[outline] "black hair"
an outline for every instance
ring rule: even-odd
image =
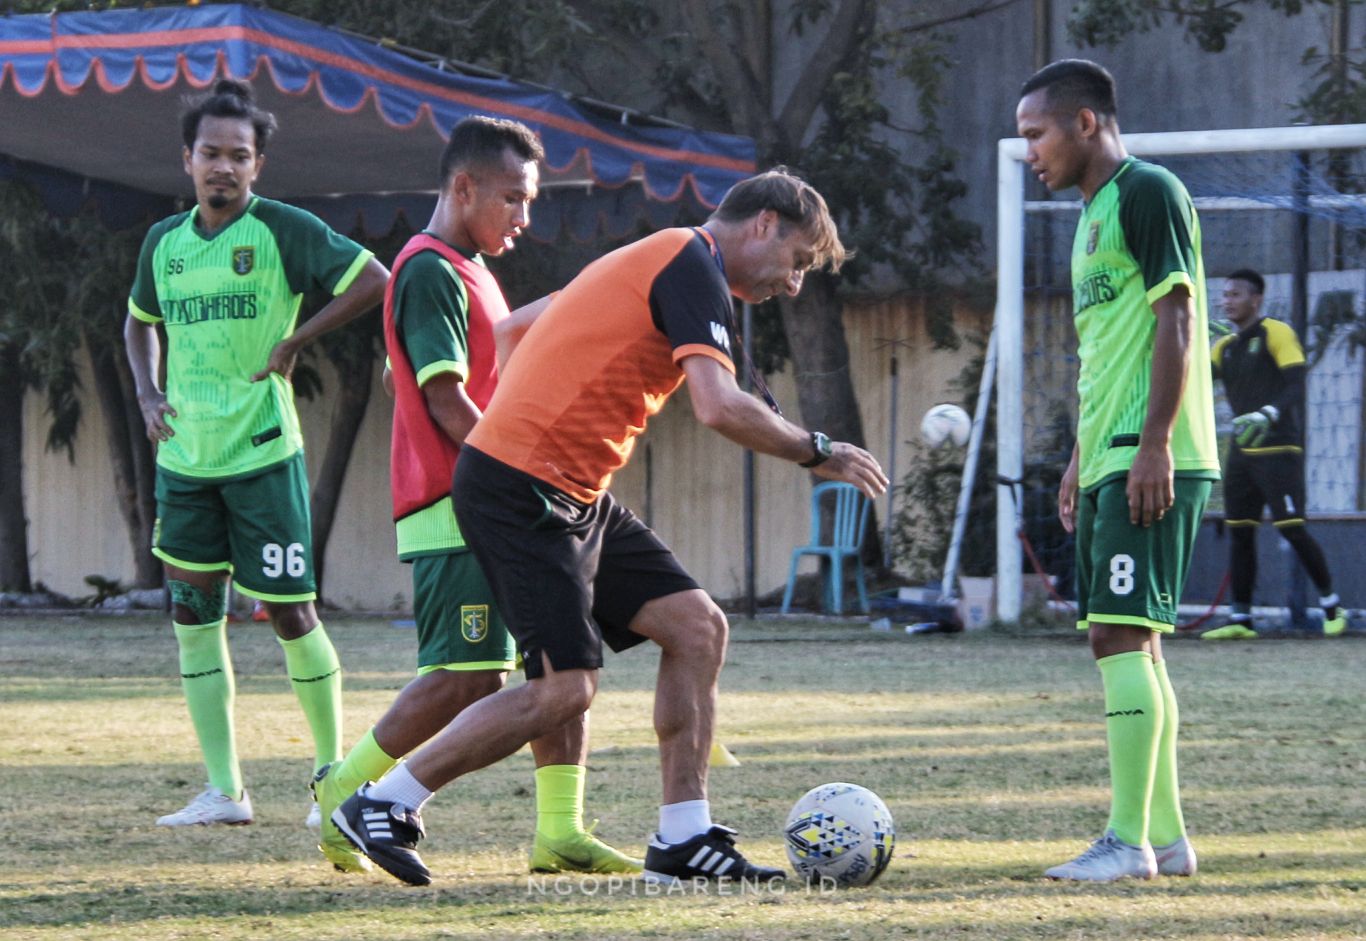
[[[499,164],[505,151],[509,149],[524,161],[540,161],[544,159],[543,146],[532,130],[521,122],[482,115],[473,115],[463,119],[456,124],[443,151],[440,164],[440,177],[444,185],[460,168],[485,167]]]
[[[1263,277],[1255,270],[1248,268],[1243,268],[1235,271],[1226,276],[1226,280],[1239,280],[1244,281],[1252,285],[1256,294],[1262,296],[1265,292],[1265,282]]]
[[[1083,108],[1089,109],[1103,119],[1114,119],[1117,115],[1117,98],[1115,80],[1109,71],[1093,61],[1080,59],[1062,59],[1054,62],[1039,70],[1022,85],[1020,92],[1021,98],[1037,90],[1046,89],[1046,101],[1050,111],[1072,114]]]
[[[264,152],[267,143],[277,127],[275,116],[257,106],[254,101],[253,90],[248,82],[232,79],[219,79],[209,94],[186,100],[187,107],[181,116],[182,137],[187,148],[194,149],[201,121],[205,117],[233,118],[251,121],[255,134],[255,148],[258,156]]]

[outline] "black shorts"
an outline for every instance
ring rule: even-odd
[[[1226,463],[1223,486],[1226,523],[1231,526],[1257,526],[1262,518],[1263,508],[1269,506],[1274,522],[1279,525],[1302,523],[1305,517],[1304,455],[1299,452],[1247,455],[1235,447],[1230,449]]]
[[[517,642],[528,679],[543,675],[542,651],[555,670],[602,668],[602,641],[617,652],[645,640],[628,626],[643,606],[654,599],[699,587],[654,533],[607,492],[592,504],[584,504],[546,483],[467,446],[462,449],[453,481],[454,504],[461,531],[483,570],[510,633]]]

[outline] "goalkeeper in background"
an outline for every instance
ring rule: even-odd
[[[1319,593],[1324,616],[1323,633],[1332,637],[1344,632],[1347,623],[1323,551],[1306,527],[1303,441],[1306,362],[1303,349],[1292,326],[1262,315],[1265,280],[1255,271],[1242,268],[1226,277],[1222,298],[1223,312],[1237,332],[1221,338],[1212,349],[1214,377],[1224,381],[1227,398],[1234,412],[1233,437],[1224,470],[1225,515],[1231,536],[1230,565],[1233,615],[1230,623],[1202,634],[1205,640],[1256,639],[1250,613],[1257,572],[1256,534],[1265,505],[1270,507],[1275,528],[1290,543]]]

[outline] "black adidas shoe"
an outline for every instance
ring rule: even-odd
[[[713,825],[709,830],[680,843],[671,844],[663,842],[656,833],[652,836],[645,856],[643,877],[649,881],[675,883],[696,880],[724,879],[754,883],[768,883],[774,880],[786,880],[785,870],[753,865],[734,847],[736,830],[720,825]]]
[[[425,835],[419,812],[398,803],[373,799],[368,795],[373,783],[367,783],[342,803],[331,815],[331,820],[342,834],[361,852],[394,877],[410,885],[423,886],[431,883],[430,872],[415,851],[416,845]]]

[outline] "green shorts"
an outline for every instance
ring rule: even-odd
[[[234,584],[243,594],[270,602],[304,602],[316,598],[308,488],[303,452],[254,476],[226,481],[198,481],[157,471],[155,489],[159,513],[153,535],[153,553],[167,564],[191,571],[223,571],[232,573]]]
[[[471,671],[484,670],[511,671],[516,665],[516,647],[494,603],[491,590],[471,551],[462,550],[446,554],[418,557],[412,560],[415,614],[419,643],[419,674],[441,669]]]
[[[1133,626],[1171,633],[1177,621],[1177,608],[1185,583],[1202,515],[1212,487],[1211,480],[1177,477],[1174,482],[1174,502],[1161,521],[1147,528],[1131,523],[1125,476],[1105,482],[1078,496],[1076,535],[1076,574],[1079,629],[1087,629],[1090,621]]]

